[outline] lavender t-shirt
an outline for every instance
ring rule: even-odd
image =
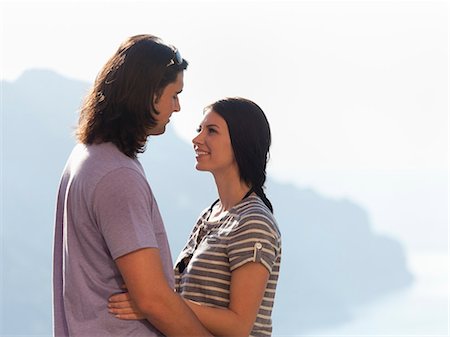
[[[56,211],[54,251],[53,289],[54,311],[54,336],[84,336],[89,337],[112,336],[158,336],[162,334],[146,321],[131,321],[119,320],[109,313],[107,307],[109,295],[122,291],[121,286],[124,282],[114,260],[119,257],[142,248],[152,247],[159,249],[166,278],[170,287],[174,286],[171,256],[165,231],[158,207],[139,161],[131,159],[118,150],[111,142],[94,145],[76,145],[69,158],[62,176],[58,195]]]

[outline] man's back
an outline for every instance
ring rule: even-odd
[[[157,205],[139,162],[124,155],[111,142],[87,146],[80,144],[75,147],[65,167],[58,195],[55,230],[54,261],[54,320],[56,336],[152,336],[161,334],[146,321],[122,321],[109,314],[107,306],[109,296],[120,291],[123,280],[113,260],[119,257],[142,248],[159,248],[166,276],[173,287],[173,278],[171,258],[165,231]]]

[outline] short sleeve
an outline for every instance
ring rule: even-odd
[[[234,230],[229,233],[227,250],[230,264],[230,270],[232,271],[250,262],[255,262],[263,264],[270,273],[274,265],[280,249],[280,242],[278,233],[273,230],[274,225],[271,219],[262,214],[254,214],[247,216],[243,216]]]
[[[115,259],[136,250],[144,248],[158,248],[155,231],[154,217],[152,213],[154,200],[151,191],[145,178],[142,174],[134,170],[127,168],[121,168],[109,173],[98,184],[95,189],[93,203],[94,216],[99,230],[102,234],[108,248],[113,259]]]

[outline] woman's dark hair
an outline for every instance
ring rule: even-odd
[[[244,98],[237,97],[235,98],[226,98],[215,102],[205,108],[205,111],[213,111],[220,115],[226,122],[228,127],[232,146],[234,154],[239,170],[241,180],[250,185],[252,190],[260,197],[269,209],[273,212],[273,208],[271,203],[266,196],[264,192],[264,184],[266,180],[266,167],[269,156],[269,150],[271,143],[271,133],[268,121],[263,111],[256,103]]]
[[[137,153],[144,152],[149,129],[156,125],[154,114],[158,114],[153,103],[155,97],[159,98],[167,85],[176,81],[177,75],[187,68],[188,62],[181,58],[175,47],[167,45],[158,37],[151,35],[136,35],[123,42],[116,52],[103,67],[99,73],[91,90],[86,97],[81,109],[77,132],[77,139],[84,144],[111,142],[115,144],[123,153],[132,158],[136,158]]]

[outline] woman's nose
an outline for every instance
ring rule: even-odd
[[[202,142],[202,133],[200,132],[199,134],[192,139],[192,142],[194,145],[199,144]]]

